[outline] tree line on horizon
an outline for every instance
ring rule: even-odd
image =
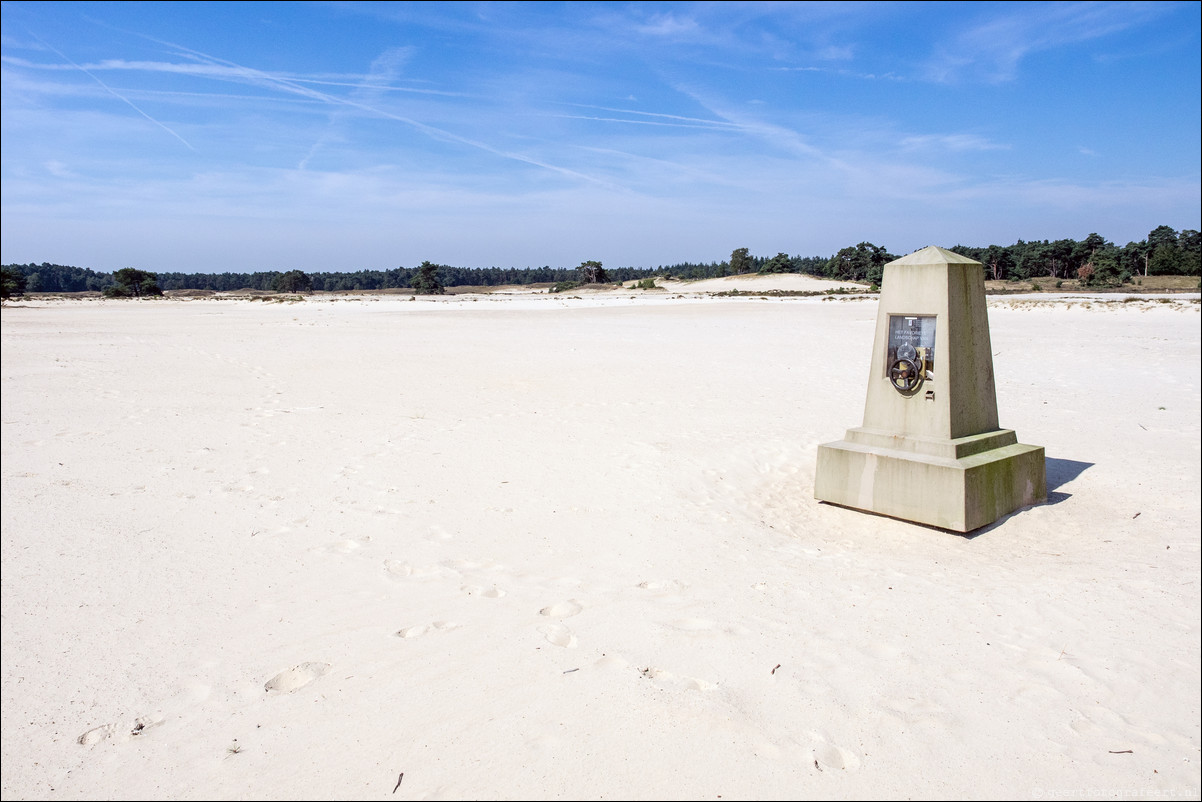
[[[420,293],[440,291],[442,287],[546,284],[564,286],[594,282],[601,276],[609,283],[659,276],[691,280],[749,273],[801,273],[829,279],[879,284],[884,264],[899,257],[868,241],[844,248],[831,257],[777,255],[773,257],[753,256],[747,248],[736,248],[727,261],[704,263],[681,263],[653,268],[618,267],[602,269],[600,262],[586,261],[578,267],[478,268],[437,265],[427,261],[417,267],[347,272],[261,271],[250,273],[153,273],[128,267],[110,274],[86,268],[45,263],[4,265],[1,280],[4,298],[22,292],[101,292],[112,297],[154,295],[156,290],[265,291],[269,290],[289,292],[412,289]],[[1085,286],[1118,286],[1138,276],[1165,275],[1199,276],[1202,271],[1202,238],[1197,230],[1177,231],[1164,224],[1152,230],[1146,239],[1119,247],[1093,232],[1083,240],[1019,241],[1009,246],[954,246],[947,249],[983,263],[987,280],[1023,281],[1038,277],[1080,280]]]

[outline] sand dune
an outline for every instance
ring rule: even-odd
[[[4,307],[2,319],[3,793],[5,798],[1100,798],[1198,798],[1200,775],[1200,330],[1196,302],[990,301],[1001,423],[1047,451],[1050,498],[967,538],[813,501],[815,448],[860,423],[876,307],[873,299],[742,299],[620,293],[604,297],[313,298],[296,304],[185,298],[163,302],[31,301]]]
[[[839,289],[861,291],[867,289],[866,285],[849,282],[829,280],[803,274],[744,274],[740,275],[692,281],[683,281],[675,280],[658,282],[666,288],[680,292],[691,292],[706,293],[735,291],[750,292],[789,291],[794,292],[822,292]]]

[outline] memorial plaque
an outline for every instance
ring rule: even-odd
[[[886,366],[892,366],[900,360],[908,360],[916,366],[919,376],[925,381],[933,381],[934,375],[936,317],[927,315],[891,315],[889,319],[888,347],[886,361]]]

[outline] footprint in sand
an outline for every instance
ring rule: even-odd
[[[555,618],[567,618],[578,614],[584,609],[576,600],[572,599],[548,606],[543,608],[539,611],[540,615]]]
[[[436,579],[456,579],[461,577],[458,571],[438,564],[422,566],[415,566],[402,560],[386,559],[383,563],[384,571],[391,577],[399,579],[425,580]]]
[[[370,541],[371,537],[363,537],[358,540],[346,539],[333,543],[311,549],[312,552],[318,554],[339,554],[346,555],[353,554],[361,548],[364,542]]]
[[[623,671],[630,667],[629,661],[619,655],[610,654],[606,654],[593,663],[594,667],[599,669]]]
[[[653,667],[647,667],[639,670],[641,675],[645,678],[665,684],[679,685],[688,690],[695,690],[706,691],[715,688],[715,684],[694,677],[678,676],[665,670]]]
[[[162,723],[163,719],[158,716],[141,716],[128,725],[112,724],[105,725],[91,729],[79,736],[76,740],[81,745],[90,746],[105,740],[118,737],[123,735],[129,738],[139,737],[148,729]]]
[[[391,559],[384,560],[384,568],[390,575],[403,578],[413,576],[413,567],[407,563],[402,561]]]
[[[881,710],[907,725],[907,730],[920,727],[928,727],[934,729],[948,729],[957,718],[936,702],[929,699],[905,698],[907,699],[882,699],[880,705]]]
[[[436,526],[431,526],[425,538],[426,540],[433,541],[444,541],[452,539],[453,535],[440,527]]]
[[[706,632],[715,630],[719,628],[717,623],[709,619],[697,618],[681,618],[668,625],[676,629],[687,632]]]
[[[688,589],[689,585],[682,581],[674,579],[669,580],[655,581],[645,581],[638,584],[639,589],[657,592],[670,592],[677,593]]]
[[[570,628],[562,624],[548,624],[538,628],[538,630],[545,638],[551,644],[564,648],[575,648],[577,645],[577,638]]]
[[[470,596],[478,596],[486,598],[500,598],[505,596],[506,592],[494,586],[489,588],[474,585],[461,586],[460,590]]]
[[[747,634],[746,628],[738,625],[724,625],[709,619],[688,617],[675,620],[664,625],[670,628],[683,632],[696,635],[717,634],[738,635]]]
[[[306,662],[281,672],[266,682],[264,686],[265,691],[279,693],[291,693],[307,685],[328,672],[331,667],[330,664],[318,662]]]
[[[77,742],[82,745],[89,746],[93,745],[111,737],[118,729],[117,725],[109,724],[94,728],[84,733],[77,738]]]
[[[453,622],[441,621],[437,621],[427,625],[416,625],[403,628],[397,631],[395,635],[403,639],[410,639],[419,637],[430,632],[446,632],[457,628],[461,625]]]
[[[826,741],[819,733],[809,733],[815,740],[809,751],[815,766],[821,770],[828,769],[854,771],[860,767],[860,760],[856,755],[848,750],[836,746]]]

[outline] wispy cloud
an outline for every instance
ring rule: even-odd
[[[387,119],[402,123],[436,140],[461,144],[501,158],[526,164],[571,178],[604,185],[610,184],[606,180],[575,170],[563,167],[525,154],[498,148],[481,141],[446,130],[359,100],[354,97],[345,98],[316,90],[295,79],[280,76],[223,59],[178,44],[147,37],[142,37],[175,49],[180,53],[196,60],[198,64],[226,68],[220,75],[226,80],[241,82],[322,102],[334,107],[352,108]]]
[[[982,137],[971,134],[929,134],[908,136],[899,141],[899,145],[903,150],[912,151],[922,151],[929,150],[959,152],[1001,150],[1009,150],[1011,146],[992,142]]]
[[[632,27],[639,33],[646,36],[678,38],[683,36],[690,37],[696,36],[702,30],[696,20],[690,17],[669,13],[654,14],[644,21],[635,22]]]
[[[823,162],[835,167],[843,166],[839,159],[811,143],[800,133],[790,128],[742,112],[734,105],[689,87],[677,84],[676,89],[743,134],[786,152]]]
[[[187,76],[191,77],[238,81],[246,78],[245,68],[208,63],[113,59],[81,64],[59,64],[33,61],[6,55],[0,57],[0,62],[30,70],[45,71],[84,70],[90,73],[110,71],[125,71]],[[375,84],[373,74],[304,74],[279,71],[263,71],[277,80],[320,86],[362,89],[368,84],[381,93],[405,93],[449,97],[474,97],[468,93],[419,87]]]
[[[63,162],[56,160],[49,160],[43,164],[46,172],[58,178],[77,178],[76,174]]]
[[[984,19],[950,36],[950,41],[940,42],[922,71],[927,79],[945,83],[967,80],[981,80],[992,83],[1000,83],[1014,79],[1023,60],[1034,54],[1098,39],[1140,25],[1165,11],[1165,4],[1151,2],[1074,2],[1066,3],[987,6],[990,11],[995,8],[1005,9],[1004,13]]]
[[[796,73],[801,72],[819,73],[858,80],[874,81],[906,82],[914,79],[892,72],[876,73],[852,70],[847,68],[806,66],[772,66],[770,70],[776,72]]]
[[[407,48],[393,48],[384,52],[374,60],[366,78],[353,89],[352,96],[357,102],[367,105],[377,102],[385,89],[392,85],[401,67],[410,54]],[[314,156],[329,142],[342,139],[343,135],[339,130],[340,122],[347,109],[338,106],[331,114],[326,129],[298,165],[298,169],[305,169]]]

